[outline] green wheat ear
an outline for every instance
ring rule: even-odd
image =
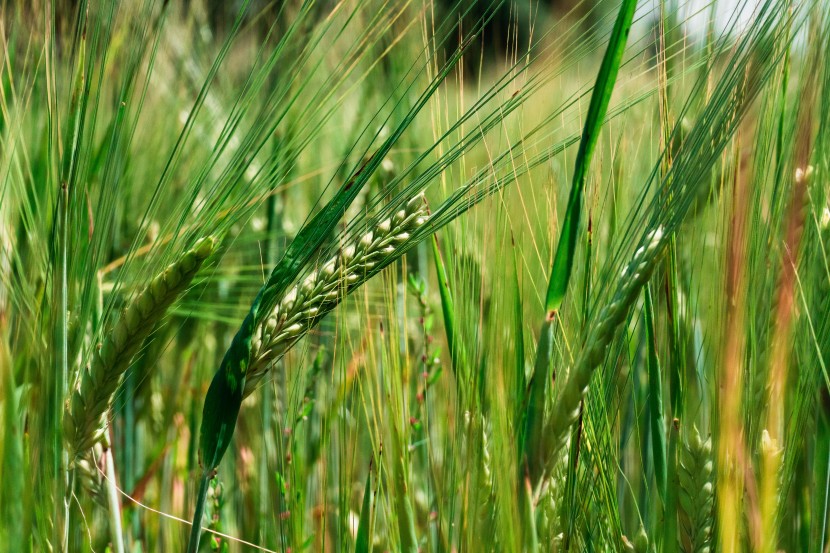
[[[253,335],[250,352],[250,364],[246,369],[244,397],[250,396],[274,364],[326,314],[333,310],[345,296],[365,282],[377,268],[384,266],[389,258],[395,258],[400,255],[400,246],[406,243],[414,232],[426,222],[428,214],[424,194],[419,194],[407,202],[390,217],[378,223],[370,230],[341,249],[338,254],[323,263],[300,283],[289,289],[271,311],[263,316]]]
[[[713,467],[711,444],[711,438],[703,442],[696,428],[692,432],[691,439],[684,443],[681,450],[679,475],[680,485],[679,499],[683,532],[684,551],[688,553],[705,553],[711,550],[714,498]]]
[[[214,250],[216,243],[213,237],[198,240],[195,246],[153,279],[130,303],[123,311],[111,331],[92,355],[92,360],[81,372],[78,384],[66,404],[63,425],[64,437],[71,460],[75,460],[100,442],[105,431],[107,414],[119,384],[131,361],[155,325],[165,314],[170,305],[186,290],[206,259]]]

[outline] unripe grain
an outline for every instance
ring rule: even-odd
[[[190,284],[204,261],[214,250],[215,242],[211,237],[197,242],[195,246],[177,261],[169,266],[143,289],[122,312],[114,327],[98,349],[93,353],[91,362],[82,369],[78,384],[67,400],[63,423],[64,437],[70,457],[74,461],[100,441],[106,429],[106,417],[118,386],[132,359],[154,327],[155,323],[163,317],[167,309]]]
[[[426,222],[426,206],[423,195],[419,195],[409,201],[391,217],[382,221],[355,241],[343,247],[339,254],[321,264],[319,269],[309,275],[298,285],[293,286],[265,319],[259,323],[252,340],[251,361],[245,378],[245,396],[252,393],[273,364],[323,316],[335,308],[342,298],[365,281],[375,267],[383,263],[387,257],[395,254],[399,246],[407,242],[415,230]]]

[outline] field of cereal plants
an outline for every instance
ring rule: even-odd
[[[0,5],[0,550],[72,552],[241,551],[298,552],[824,552],[830,550],[830,9],[829,0],[188,0],[38,0]]]

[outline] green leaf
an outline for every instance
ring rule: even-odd
[[[662,393],[662,376],[656,349],[656,341],[651,286],[647,285],[644,290],[645,302],[646,335],[648,355],[648,412],[651,434],[652,453],[658,490],[661,498],[665,504],[666,498],[667,479],[666,456],[666,442]]]
[[[372,499],[372,468],[371,465],[367,474],[361,510],[355,542],[355,553],[369,553],[371,550],[370,545],[370,528],[372,517],[373,504]]]
[[[540,458],[544,409],[550,378],[552,354],[555,341],[553,324],[566,292],[572,270],[586,176],[599,133],[607,111],[631,25],[636,4],[636,0],[623,0],[611,37],[596,80],[576,159],[573,179],[566,213],[552,268],[546,299],[546,315],[543,323],[530,386],[524,431],[524,452],[528,461],[528,469],[535,483],[546,461]]]
[[[620,8],[611,37],[596,80],[576,159],[572,183],[565,216],[554,260],[546,297],[546,308],[549,320],[558,311],[564,298],[571,275],[580,219],[582,202],[586,177],[598,136],[606,114],[631,26],[636,5],[636,0],[624,0]]]

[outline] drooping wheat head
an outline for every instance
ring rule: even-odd
[[[622,271],[620,283],[610,302],[602,308],[589,334],[585,344],[554,405],[550,416],[545,425],[545,441],[542,462],[548,465],[548,472],[555,455],[567,442],[568,431],[578,418],[580,402],[585,395],[593,372],[605,359],[606,351],[615,336],[617,328],[623,323],[631,307],[635,302],[640,291],[650,277],[667,239],[661,226],[649,232],[644,243],[636,251],[632,259]]]
[[[362,284],[375,268],[383,264],[384,259],[396,253],[397,249],[409,240],[412,233],[426,222],[428,213],[423,194],[419,194],[408,202],[391,217],[382,221],[356,241],[341,248],[338,254],[323,263],[300,283],[291,288],[257,327],[252,341],[251,358],[245,381],[245,396],[250,395],[266,375],[273,364],[278,360],[327,313],[334,309],[349,292]]]
[[[155,325],[164,315],[169,306],[188,288],[199,269],[215,248],[215,241],[212,237],[199,240],[192,249],[158,275],[126,306],[112,329],[92,355],[92,359],[81,371],[77,384],[66,404],[63,423],[64,437],[71,462],[80,457],[101,440],[106,428],[107,413],[119,384],[131,361]]]

